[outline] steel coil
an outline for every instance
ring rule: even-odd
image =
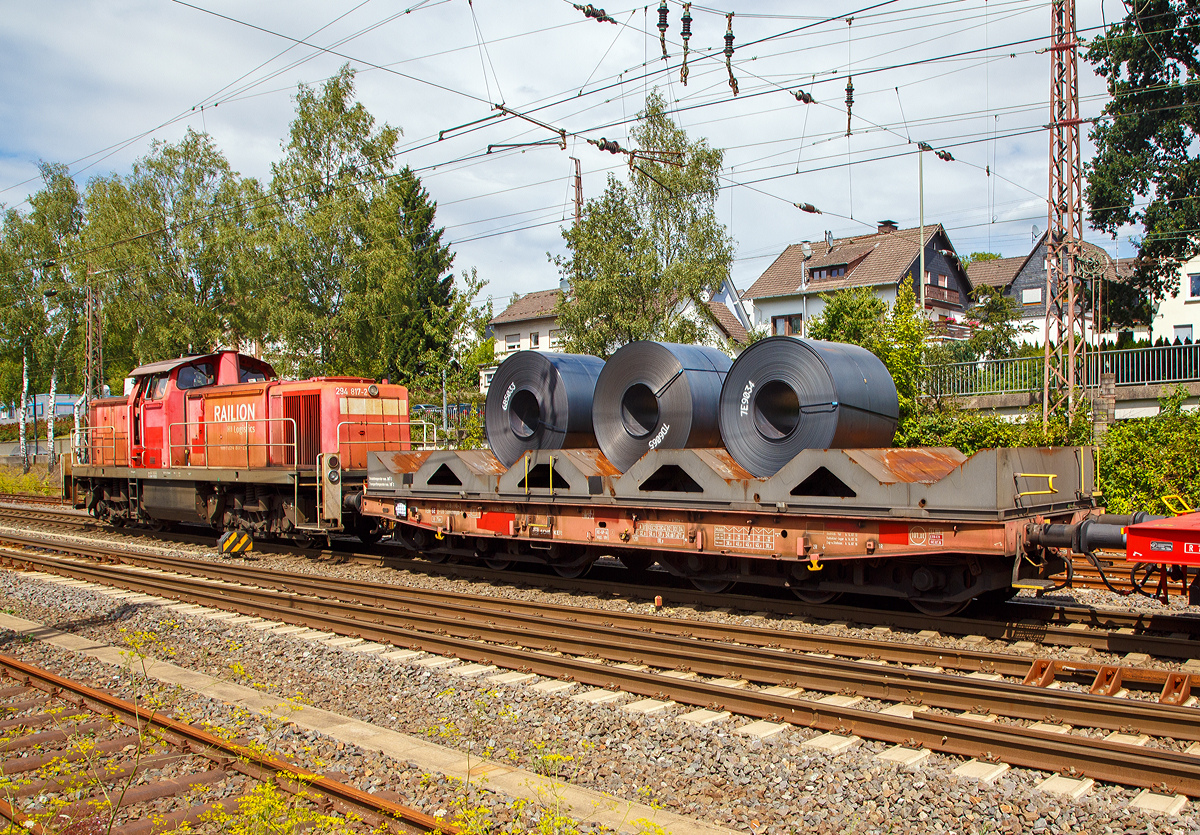
[[[517,352],[503,361],[494,374],[485,403],[485,429],[489,444],[497,459],[507,467],[519,460],[528,450],[596,447],[592,416],[593,395],[604,361],[593,356],[529,351]]]
[[[894,381],[884,365],[875,355],[856,345],[772,336],[748,347],[737,359],[726,377],[719,408],[720,433],[726,449],[741,466],[757,477],[770,477],[804,449],[890,447],[900,411]]]
[[[731,359],[719,350],[702,346],[640,341],[626,344],[608,359],[596,385],[593,418],[600,448],[615,467],[624,473],[649,450],[719,446],[720,434],[716,415],[723,380],[731,365]]]

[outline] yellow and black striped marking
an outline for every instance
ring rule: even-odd
[[[249,533],[238,531],[227,531],[222,535],[218,541],[218,546],[221,553],[228,555],[240,555],[251,551],[253,547],[253,541]]]

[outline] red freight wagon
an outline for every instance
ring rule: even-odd
[[[206,521],[217,527],[304,540],[333,531],[350,530],[369,540],[377,536],[375,520],[359,515],[368,451],[406,451],[435,443],[431,425],[409,423],[407,389],[360,378],[327,377],[281,382],[269,364],[236,352],[225,351],[158,362],[132,370],[123,396],[100,399],[90,403],[88,429],[76,440],[71,482],[75,505],[113,523],[162,525],[177,521]]]

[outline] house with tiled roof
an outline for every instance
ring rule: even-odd
[[[788,246],[741,297],[753,304],[753,325],[766,327],[770,335],[806,335],[809,322],[820,314],[825,305],[821,295],[853,287],[871,287],[888,305],[894,302],[899,285],[908,281],[919,299],[922,291],[915,279],[920,270],[921,228],[900,229],[891,221],[881,221],[875,233]],[[924,298],[927,315],[945,331],[961,329],[959,322],[970,303],[971,282],[954,255],[953,245],[940,224],[925,226],[925,267]]]
[[[972,263],[967,270],[972,286],[986,285],[1000,290],[1013,304],[1027,329],[1019,338],[1027,344],[1041,344],[1045,341],[1047,298],[1047,235],[1043,234],[1028,255]],[[1118,279],[1117,264],[1100,246],[1084,241],[1083,251],[1090,264],[1095,264],[1100,276],[1110,281]],[[1085,331],[1090,337],[1092,326],[1092,307],[1090,297],[1085,305]]]

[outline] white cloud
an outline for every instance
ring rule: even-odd
[[[510,117],[459,131],[437,143],[437,132],[489,116],[488,101],[498,101],[587,138],[606,136],[628,146],[628,124],[654,83],[680,105],[679,120],[691,133],[727,150],[728,180],[753,186],[724,189],[719,213],[740,245],[734,281],[744,289],[788,242],[865,230],[884,217],[908,226],[917,222],[917,163],[905,136],[950,148],[958,162],[925,161],[925,218],[946,225],[960,251],[991,249],[1010,256],[1027,252],[1033,223],[1044,229],[1046,187],[1049,56],[1033,54],[1045,41],[1015,45],[985,59],[982,53],[877,72],[872,70],[1048,35],[1049,10],[1036,0],[1006,0],[927,3],[907,0],[781,38],[771,36],[812,22],[793,16],[798,9],[845,16],[865,3],[733,2],[738,99],[726,102],[729,93],[722,49],[725,18],[694,9],[690,84],[681,86],[677,69],[665,74],[655,29],[656,9],[603,4],[623,25],[596,24],[563,2],[473,4],[486,47],[480,54],[471,7],[463,0],[434,0],[334,49],[356,59],[359,97],[376,117],[404,129],[402,161],[420,170],[453,242],[516,226],[548,225],[455,244],[458,269],[477,268],[496,298],[553,286],[558,277],[545,252],[562,252],[557,223],[570,214],[570,154],[583,160],[585,197],[600,194],[608,171],[623,171],[622,161],[569,136],[567,152],[545,147],[503,151],[460,164],[493,144],[553,139],[550,131]],[[81,179],[127,169],[154,138],[176,142],[188,126],[210,131],[237,171],[266,179],[286,137],[297,82],[319,84],[343,63],[341,56],[318,55],[213,108],[189,109],[291,45],[288,41],[175,3],[136,1],[8,4],[0,37],[0,189],[35,178],[37,161],[74,162],[187,114],[95,163],[95,156],[74,167]],[[312,40],[326,46],[405,10],[391,1],[258,3],[206,0],[196,5],[299,39],[355,8]],[[1080,60],[1084,116],[1100,112],[1103,86]],[[296,46],[248,78],[250,82],[313,53]],[[847,141],[844,74],[851,59],[854,76],[853,134]],[[679,6],[671,4],[672,67],[678,58]],[[0,192],[0,201],[17,205],[38,183]],[[1081,3],[1080,28],[1099,25],[1099,7]],[[801,82],[819,101],[806,107],[789,95]],[[811,201],[827,213],[809,216],[789,206],[792,201]]]

